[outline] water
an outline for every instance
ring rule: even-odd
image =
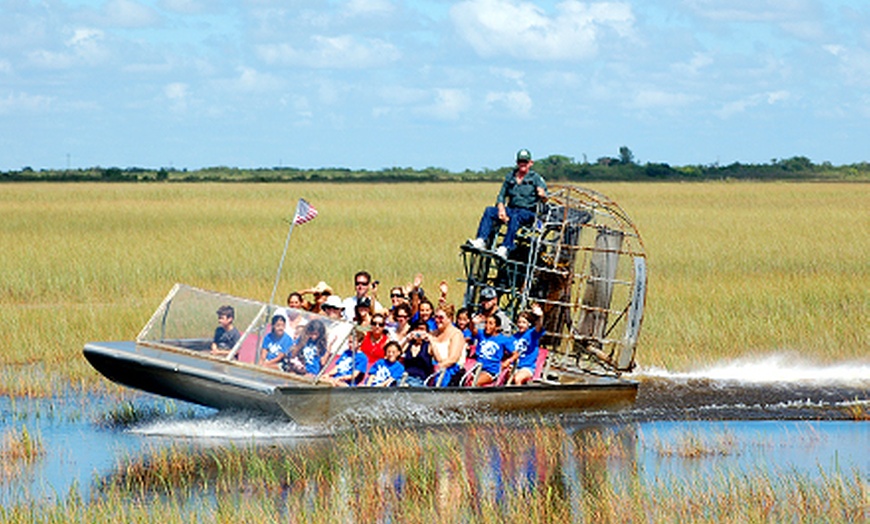
[[[857,471],[866,478],[870,473],[866,449],[870,449],[870,423],[854,420],[854,414],[870,412],[870,364],[853,363],[822,367],[794,363],[778,356],[751,362],[737,361],[689,373],[675,373],[654,369],[640,370],[635,376],[641,383],[636,404],[628,409],[616,412],[602,411],[556,419],[571,434],[604,427],[617,433],[633,450],[632,464],[613,464],[614,468],[638,471],[649,479],[679,479],[694,474],[726,470],[741,471],[795,472],[812,475]],[[119,462],[178,443],[200,446],[280,442],[287,445],[329,438],[347,427],[303,427],[287,421],[268,420],[243,414],[229,414],[131,391],[124,399],[94,395],[32,400],[0,398],[0,428],[4,434],[24,428],[42,441],[46,454],[30,464],[18,464],[18,469],[0,475],[0,501],[3,505],[25,500],[61,500],[74,488],[87,497],[98,479],[104,478]],[[518,428],[530,423],[521,417],[473,417],[460,420],[444,414],[420,413],[419,430],[440,427],[459,434],[481,424],[498,423]],[[129,401],[146,420],[133,425],[113,424],[106,419]],[[499,474],[497,464],[474,469],[487,477]],[[687,458],[686,450],[697,444],[704,456]]]

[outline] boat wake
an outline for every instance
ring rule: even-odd
[[[640,369],[634,374],[639,378],[662,378],[675,380],[690,379],[733,380],[755,383],[814,382],[820,382],[863,385],[870,384],[870,363],[841,363],[833,365],[819,365],[785,354],[775,354],[758,359],[733,361],[721,363],[695,371],[685,372],[673,372],[659,368]]]
[[[818,365],[787,355],[771,355],[753,360],[739,360],[720,363],[706,368],[687,372],[674,372],[657,368],[641,369],[632,376],[640,382],[637,401],[633,408],[619,415],[638,420],[673,419],[738,420],[775,420],[798,419],[841,420],[866,418],[870,405],[870,364],[861,362]]]

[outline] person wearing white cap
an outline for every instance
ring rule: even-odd
[[[546,183],[542,176],[530,169],[533,164],[531,153],[526,149],[520,149],[516,156],[516,167],[506,176],[496,200],[496,206],[491,206],[486,208],[480,221],[476,237],[468,240],[467,244],[474,249],[483,250],[488,248],[499,222],[506,223],[507,227],[502,244],[495,251],[496,255],[505,259],[513,248],[516,234],[520,227],[534,223],[538,203],[547,200],[547,190]]]

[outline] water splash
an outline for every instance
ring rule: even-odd
[[[639,378],[696,379],[725,380],[755,383],[771,383],[808,382],[857,385],[870,383],[870,362],[848,362],[822,365],[813,363],[790,354],[774,354],[755,359],[742,359],[718,363],[698,370],[685,372],[676,372],[654,367],[640,369],[634,374]]]
[[[260,440],[280,440],[321,437],[333,433],[328,428],[313,426],[301,426],[291,421],[251,416],[243,413],[221,413],[213,417],[175,420],[167,419],[150,422],[130,429],[131,433],[147,436],[182,438],[190,438],[196,440],[224,440],[237,441]]]

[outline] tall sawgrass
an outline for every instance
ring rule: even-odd
[[[367,268],[381,283],[380,300],[386,304],[388,287],[410,282],[416,272],[424,273],[424,287],[434,293],[441,278],[451,283],[450,301],[462,302],[460,244],[474,234],[482,208],[494,201],[497,184],[5,184],[0,187],[0,299],[4,322],[0,394],[45,396],[68,384],[85,389],[105,385],[81,357],[82,344],[90,340],[133,339],[175,281],[262,300],[268,300],[297,198],[306,197],[321,212],[313,222],[294,229],[276,300],[281,303],[288,292],[325,280],[345,297],[353,292],[353,273]],[[674,184],[621,184],[593,184],[593,188],[617,200],[639,227],[649,256],[649,294],[638,356],[640,365],[684,368],[714,361],[781,351],[827,362],[867,358],[869,337],[866,319],[870,314],[868,184],[724,183]]]

